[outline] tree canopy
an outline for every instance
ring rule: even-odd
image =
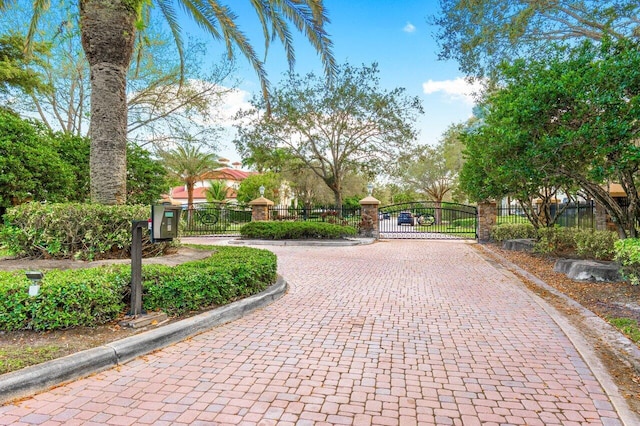
[[[439,58],[456,60],[465,74],[475,76],[491,75],[502,61],[511,61],[517,57],[541,58],[545,53],[544,47],[553,42],[573,42],[586,39],[601,40],[605,37],[616,39],[640,38],[640,3],[636,0],[559,0],[555,1],[449,0],[440,0],[441,13],[433,17],[433,21],[439,28],[435,38],[440,45]]]
[[[325,182],[334,194],[336,209],[342,205],[344,179],[348,174],[359,172],[372,175],[380,171],[403,150],[408,149],[416,138],[415,119],[422,111],[420,100],[406,95],[404,89],[384,90],[380,88],[377,65],[357,67],[346,64],[338,67],[333,83],[328,85],[325,79],[312,73],[302,76],[292,73],[272,92],[270,113],[266,114],[267,106],[261,98],[256,97],[252,100],[253,110],[242,113],[243,122],[238,129],[239,138],[235,141],[238,150],[244,157],[252,157],[254,153],[262,153],[282,148]]]
[[[184,45],[176,7],[180,7],[183,13],[215,40],[224,41],[228,56],[232,58],[234,45],[248,59],[259,77],[264,98],[268,98],[269,86],[263,61],[237,24],[237,16],[230,7],[217,1],[199,2],[149,2],[138,0],[117,0],[105,2],[101,0],[85,0],[77,3],[83,51],[89,64],[91,88],[91,123],[89,129],[91,144],[90,164],[92,200],[105,204],[122,204],[126,199],[127,96],[126,91],[128,71],[135,52],[136,37],[141,35],[151,16],[151,6],[157,6],[157,11],[166,21],[175,40],[181,65],[180,75],[184,77]],[[287,1],[269,0],[249,2],[255,11],[265,39],[265,50],[274,40],[279,40],[285,48],[290,66],[294,65],[295,59],[290,23],[303,34],[321,56],[327,75],[332,77],[335,65],[332,50],[332,43],[324,27],[328,19],[323,3],[317,0]],[[33,12],[26,44],[26,51],[31,51],[40,20],[50,5],[48,0],[33,2]],[[0,10],[14,5],[15,1],[0,1]]]
[[[640,135],[640,50],[638,44],[627,40],[615,42],[606,41],[599,45],[588,42],[576,47],[550,50],[545,60],[519,60],[501,69],[505,86],[487,98],[488,113],[481,126],[469,132],[465,140],[467,161],[462,169],[461,180],[467,192],[477,199],[510,195],[521,200],[544,195],[539,191],[562,188],[570,194],[578,188],[603,205],[614,220],[622,237],[636,235],[635,225],[639,210],[636,178],[640,165],[640,149],[637,142]],[[628,196],[628,207],[621,207],[606,190],[607,182],[619,182]]]

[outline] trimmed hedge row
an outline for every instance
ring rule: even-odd
[[[617,233],[609,231],[600,231],[589,229],[558,227],[536,229],[529,223],[512,224],[506,223],[493,227],[491,235],[494,240],[500,242],[510,239],[529,238],[536,239],[534,251],[542,254],[565,255],[569,253],[578,257],[602,260],[612,260],[615,255],[615,243],[618,239]]]
[[[8,209],[4,216],[5,226],[0,229],[0,243],[15,255],[36,258],[72,259],[93,260],[104,258],[124,258],[130,256],[131,238],[131,224],[133,220],[146,220],[150,215],[149,206],[132,205],[105,206],[100,204],[80,203],[63,203],[53,204],[32,202]],[[151,244],[147,233],[143,233],[143,255],[151,256],[163,253],[170,247],[169,243]]]
[[[119,265],[79,270],[54,270],[46,272],[38,295],[33,297],[28,296],[29,282],[23,272],[0,272],[0,328],[6,331],[31,329],[41,331],[83,326],[94,326],[114,320],[128,309],[129,298],[130,266]],[[243,247],[205,247],[216,251],[208,258],[172,267],[155,265],[143,265],[143,306],[148,311],[162,310],[168,314],[175,315],[228,303],[242,297],[257,293],[276,281],[277,260],[274,254],[265,250]]]
[[[241,235],[246,238],[274,240],[279,239],[337,239],[357,235],[357,230],[353,227],[334,224],[323,222],[268,222],[251,222],[243,226],[240,230]]]

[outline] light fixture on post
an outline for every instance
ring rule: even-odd
[[[29,296],[34,297],[38,295],[40,287],[40,283],[43,278],[43,273],[39,271],[25,271],[26,277],[31,281],[31,285],[29,287]]]
[[[262,184],[259,188],[259,192],[261,197],[263,197],[264,196],[265,188]]]
[[[368,183],[367,185],[368,195],[371,196],[372,196],[372,192],[374,187],[372,183]]]

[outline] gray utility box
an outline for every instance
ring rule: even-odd
[[[180,216],[182,210],[180,206],[162,205],[151,205],[151,238],[152,242],[161,241],[169,241],[178,237],[178,233]]]

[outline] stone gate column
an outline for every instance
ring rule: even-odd
[[[481,242],[487,242],[491,240],[490,232],[497,222],[497,206],[495,201],[485,201],[478,204],[478,211],[477,230],[478,240]]]
[[[363,226],[360,231],[362,235],[368,237],[379,238],[379,215],[378,213],[380,201],[370,195],[359,202],[362,208],[361,213],[361,222]]]
[[[262,196],[248,203],[252,208],[252,221],[270,221],[270,207],[274,206],[274,202]]]

